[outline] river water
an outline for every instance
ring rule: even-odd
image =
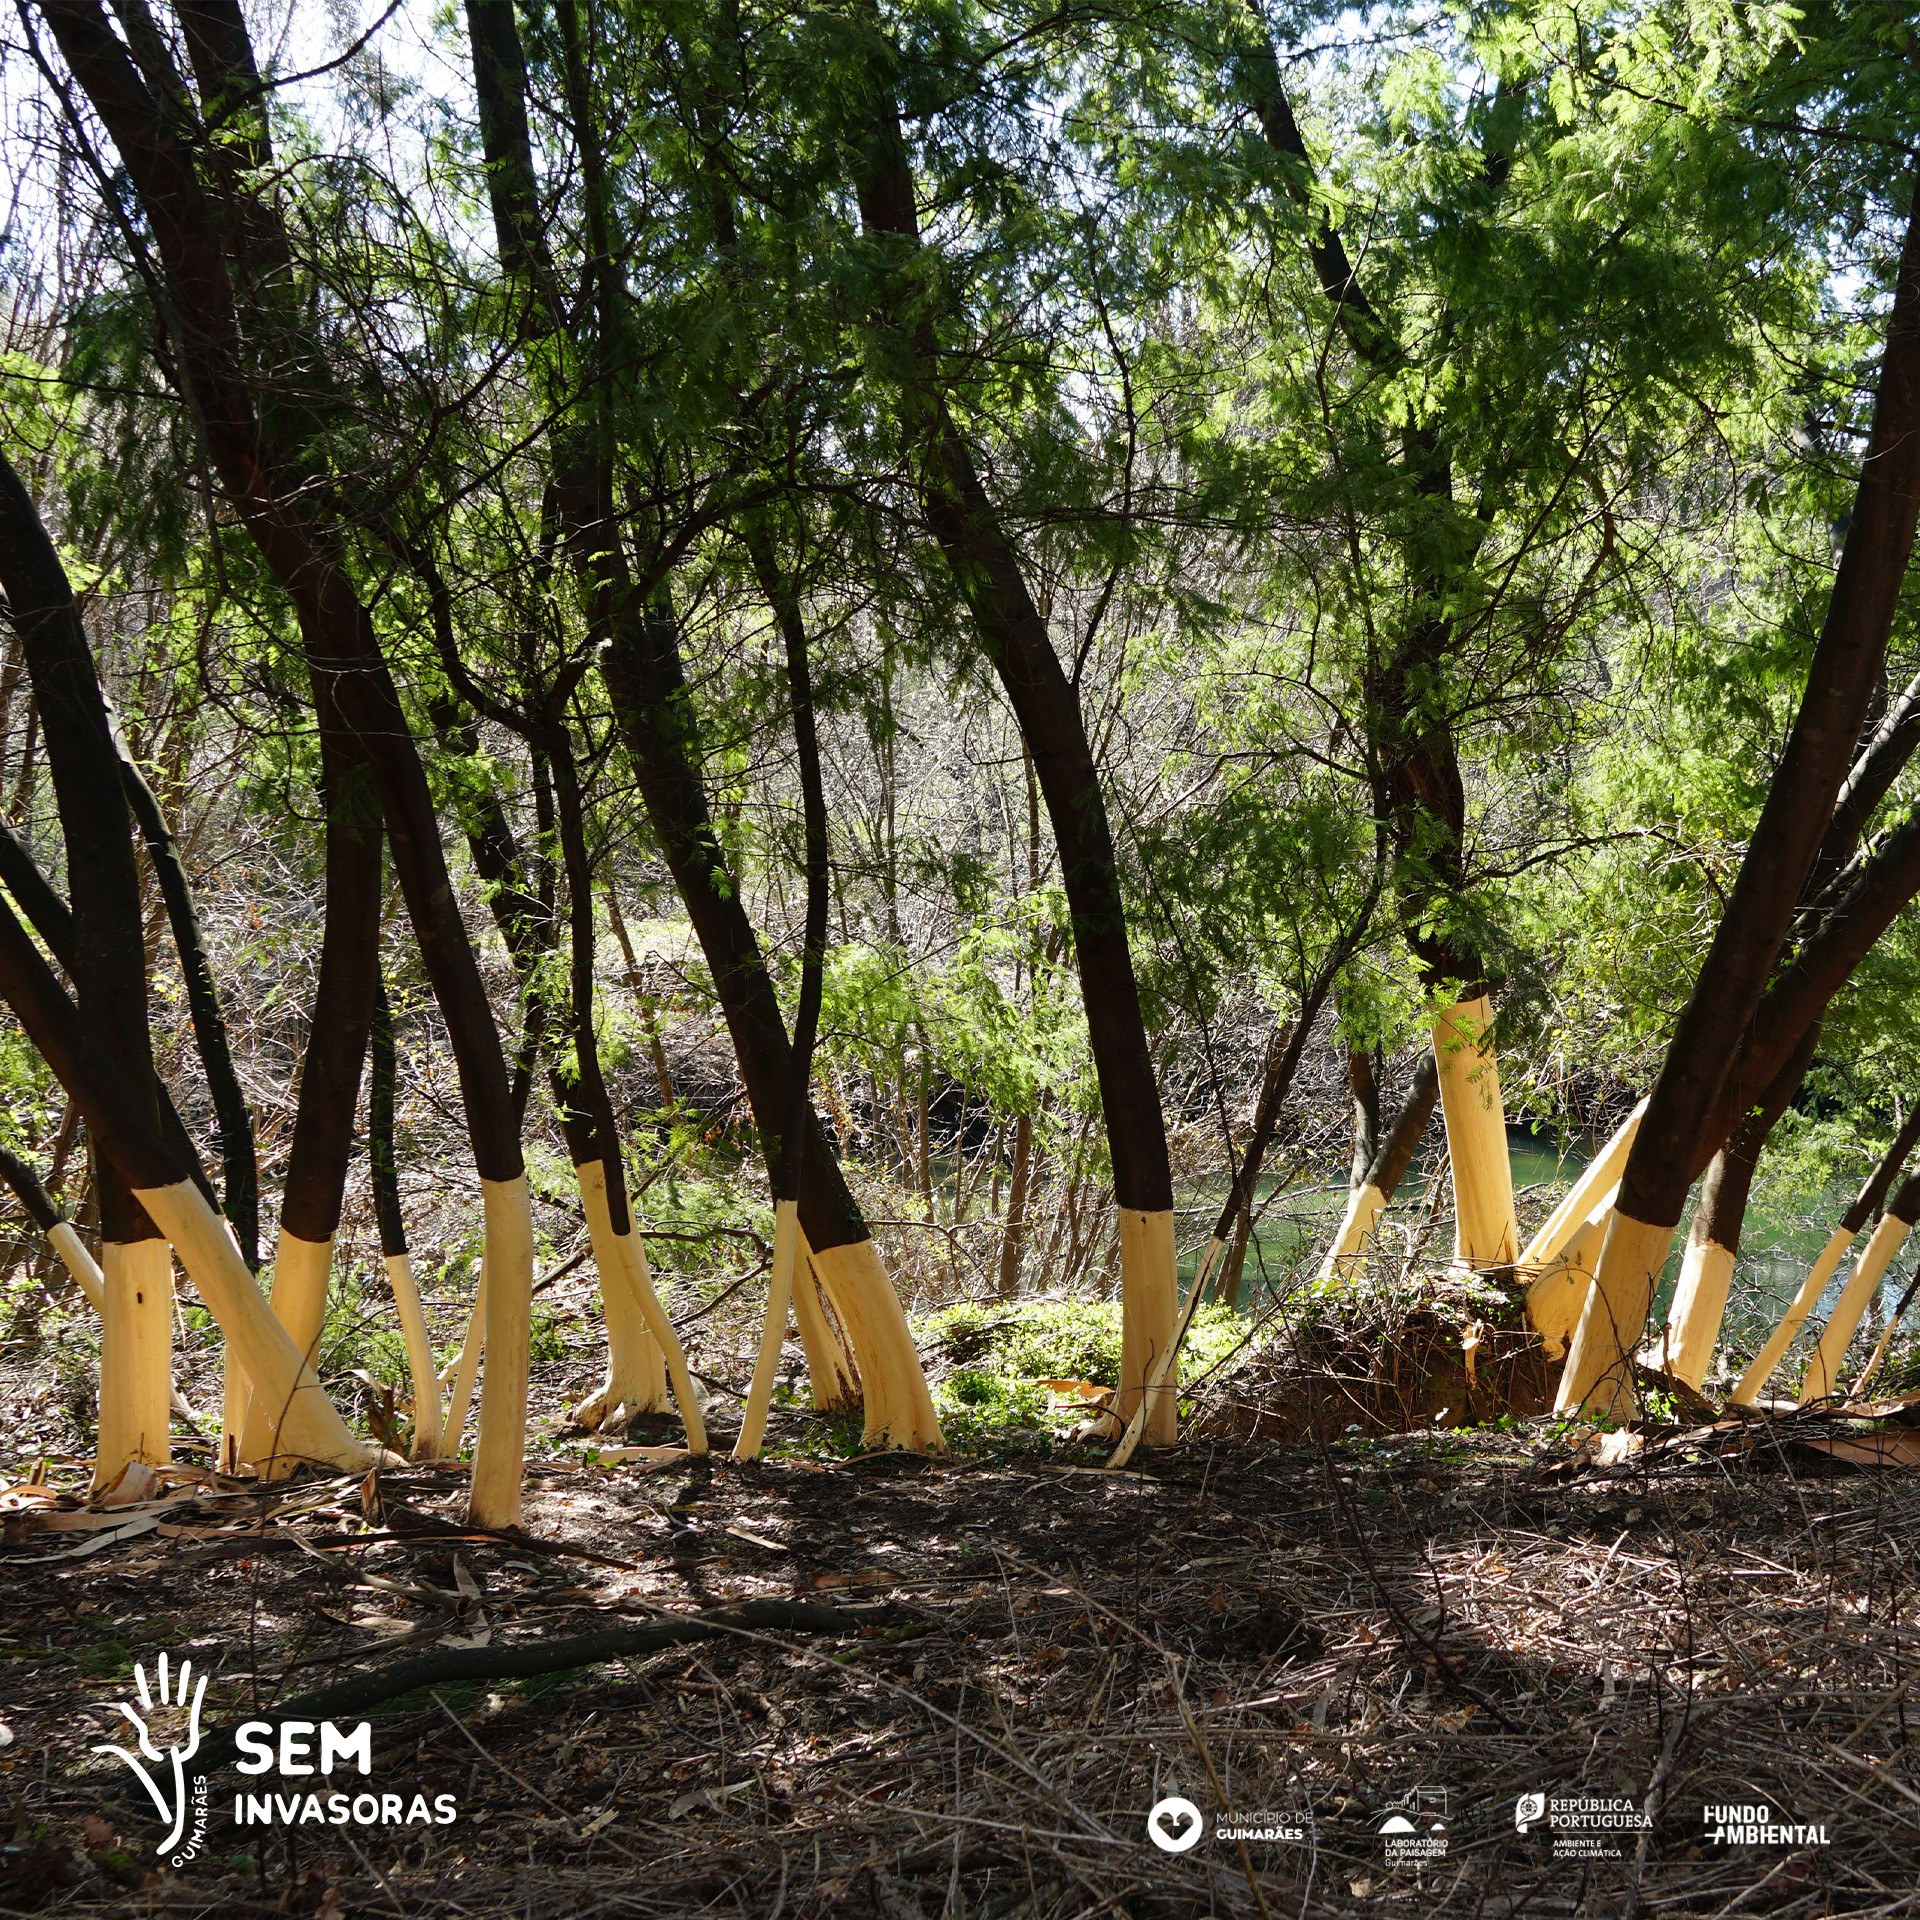
[[[1783,1313],[1852,1196],[1852,1188],[1836,1186],[1799,1213],[1777,1213],[1756,1205],[1747,1212],[1722,1341],[1741,1360],[1750,1355]],[[1263,1197],[1271,1196],[1255,1244],[1249,1248],[1244,1298],[1253,1306],[1268,1287],[1284,1290],[1298,1261],[1331,1238],[1346,1203],[1345,1189],[1300,1185],[1280,1194],[1271,1181],[1263,1184]],[[1549,1190],[1561,1188],[1579,1175],[1600,1143],[1579,1138],[1563,1150],[1551,1140],[1510,1128],[1509,1139],[1514,1183],[1525,1219],[1543,1218]],[[1430,1152],[1416,1162],[1398,1192],[1390,1219],[1410,1228],[1418,1221],[1440,1160]],[[1911,1277],[1913,1260],[1896,1258],[1880,1294],[1879,1312],[1890,1311]],[[1677,1276],[1685,1233],[1684,1220],[1655,1302],[1655,1313],[1664,1315]],[[1814,1318],[1829,1309],[1849,1269],[1844,1260]],[[1223,1204],[1224,1192],[1195,1197],[1195,1217]],[[1443,1258],[1450,1247],[1449,1228],[1442,1225],[1428,1251]],[[1182,1262],[1182,1279],[1191,1279],[1196,1255]],[[1442,1208],[1450,1211],[1450,1196],[1441,1195]]]

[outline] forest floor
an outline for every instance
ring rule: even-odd
[[[650,1458],[534,1462],[522,1540],[457,1537],[461,1476],[443,1467],[260,1488],[200,1479],[125,1509],[125,1526],[46,1532],[13,1495],[0,1606],[0,1778],[14,1813],[0,1865],[0,1911],[81,1915],[826,1916],[1317,1914],[1688,1916],[1920,1913],[1920,1697],[1909,1697],[1920,1640],[1920,1430],[1796,1419],[1681,1428],[1579,1451],[1548,1421],[1287,1447],[1199,1439],[1113,1475],[1068,1448],[967,1459],[785,1457],[742,1468]],[[726,1622],[752,1600],[846,1607],[845,1631],[724,1624],[704,1639],[529,1680],[448,1678],[362,1714],[373,1721],[372,1776],[244,1779],[214,1748],[247,1715],[422,1653],[472,1665],[516,1647],[703,1610]],[[211,1673],[201,1760],[216,1759],[200,1855],[176,1868],[156,1861],[159,1821],[129,1769],[95,1749],[131,1737],[115,1706],[162,1651]],[[1201,1810],[1202,1838],[1179,1854],[1148,1843],[1148,1808],[1175,1795]],[[1515,1803],[1530,1793],[1632,1824],[1571,1831],[1559,1806],[1521,1833]],[[329,1824],[325,1792],[396,1794],[372,1824]],[[235,1825],[237,1794],[280,1794],[273,1825]],[[444,1793],[451,1824],[406,1823]],[[52,1465],[48,1485],[83,1491],[76,1467]],[[1227,1820],[1269,1837],[1220,1838]]]

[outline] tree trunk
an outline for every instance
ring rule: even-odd
[[[1780,1321],[1737,1384],[1730,1399],[1736,1404],[1753,1405],[1823,1294],[1824,1289],[1854,1239],[1881,1206],[1893,1182],[1920,1139],[1920,1101],[1914,1101],[1895,1138],[1845,1213]]]
[[[1344,1271],[1362,1252],[1410,1166],[1439,1097],[1439,1066],[1434,1052],[1423,1052],[1401,1109],[1386,1134],[1361,1184],[1351,1190],[1344,1217],[1316,1277],[1323,1284]]]
[[[317,1366],[332,1256],[352,1151],[360,1085],[378,993],[383,884],[378,806],[366,760],[337,719],[321,727],[321,798],[326,811],[324,916],[320,959],[281,1202],[271,1299],[272,1308],[309,1364]],[[261,1464],[278,1455],[273,1437],[280,1409],[255,1396],[242,1417],[237,1446],[240,1461]]]
[[[1895,1192],[1846,1283],[1809,1360],[1798,1403],[1802,1406],[1839,1395],[1843,1359],[1864,1315],[1877,1296],[1889,1265],[1920,1218],[1920,1174],[1908,1178]]]
[[[370,1037],[371,1061],[368,1108],[368,1151],[370,1180],[383,1259],[406,1347],[414,1410],[413,1459],[430,1460],[440,1457],[444,1433],[439,1382],[423,1305],[412,1270],[399,1189],[395,1126],[397,1047],[392,1012],[376,957],[375,998]]]
[[[0,901],[0,995],[79,1111],[104,1163],[110,1162],[135,1203],[171,1243],[249,1377],[288,1408],[282,1442],[286,1451],[360,1472],[383,1456],[349,1433],[261,1295],[230,1233],[152,1121],[151,1107],[127,1084],[96,1025],[85,1021],[10,908]]]
[[[1916,195],[1906,232],[1870,436],[1837,571],[1799,711],[1708,954],[1676,1028],[1627,1167],[1595,1286],[1564,1372],[1559,1404],[1605,1414],[1632,1406],[1627,1365],[1703,1145],[1707,1145],[1735,1057],[1757,1010],[1823,839],[1879,678],[1920,512],[1920,195]]]
[[[699,775],[691,711],[668,596],[643,597],[631,577],[599,444],[602,419],[592,419],[584,433],[568,425],[558,437],[555,483],[565,537],[592,629],[600,641],[602,673],[649,819],[706,955],[762,1138],[776,1139],[785,1101],[792,1052],[771,983],[713,826]],[[939,1447],[939,1427],[906,1321],[811,1108],[797,1210],[818,1276],[855,1351],[864,1392],[868,1444]],[[526,115],[526,67],[509,0],[467,0],[490,199],[503,265],[529,292],[523,327],[566,351],[570,345],[537,196]],[[604,329],[617,294],[603,230],[595,238],[590,305]],[[597,147],[575,75],[568,84],[583,156],[597,166]],[[589,184],[589,213],[596,224],[605,219],[603,199]],[[604,409],[603,367],[594,367],[593,398]]]
[[[157,799],[115,728],[128,806],[140,827],[162,895],[181,966],[196,1043],[216,1112],[223,1180],[222,1205],[249,1267],[258,1270],[259,1210],[258,1173],[251,1116],[233,1062],[226,1024],[187,872]]]
[[[1367,1173],[1379,1148],[1381,1116],[1376,1056],[1372,1050],[1349,1047],[1346,1051],[1352,1114],[1353,1147],[1349,1183],[1353,1189],[1365,1185]]]
[[[0,577],[40,714],[66,851],[71,903],[66,950],[61,956],[73,982],[75,1007],[126,1091],[141,1125],[158,1135],[160,1108],[148,1024],[145,954],[139,884],[117,739],[97,678],[92,653],[62,565],[19,476],[0,455]],[[99,1171],[104,1301],[96,1488],[112,1484],[130,1463],[170,1460],[171,1256],[118,1164],[103,1156]]]
[[[1103,793],[1077,697],[1028,588],[1021,561],[978,477],[973,454],[952,418],[939,382],[939,354],[927,320],[904,324],[891,312],[881,322],[896,360],[895,379],[926,461],[924,511],[1010,704],[1035,770],[1053,830],[1072,921],[1082,996],[1107,1132],[1122,1247],[1123,1350],[1115,1413],[1129,1422],[1156,1362],[1171,1350],[1176,1312],[1171,1171],[1158,1085],[1133,971],[1125,911]],[[864,229],[888,245],[897,268],[911,269],[921,245],[913,183],[895,106],[887,100],[865,148],[857,190]],[[1177,1384],[1170,1375],[1146,1425],[1148,1444],[1169,1444],[1177,1438]],[[906,303],[897,276],[891,298]]]
[[[1812,1028],[1772,1086],[1763,1105],[1751,1113],[1711,1164],[1701,1187],[1680,1275],[1663,1334],[1656,1344],[1654,1364],[1697,1390],[1704,1380],[1722,1324],[1751,1187],[1765,1142],[1797,1091],[1814,1052],[1818,1029]]]

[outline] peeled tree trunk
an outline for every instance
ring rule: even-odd
[[[132,829],[123,792],[121,748],[96,675],[91,648],[61,562],[19,477],[0,456],[0,582],[34,690],[65,846],[72,902],[58,953],[74,984],[73,1012],[94,1037],[140,1122],[157,1134],[161,1104],[148,1026],[145,947]],[[95,1484],[110,1485],[132,1461],[163,1462],[168,1458],[172,1328],[170,1256],[116,1161],[102,1155],[96,1168],[102,1243],[102,1381]],[[52,911],[30,880],[26,898]],[[164,1290],[166,1311],[155,1310]]]
[[[1513,1265],[1519,1246],[1508,1147],[1493,1036],[1493,1017],[1489,999],[1483,994],[1454,1004],[1436,1018],[1432,1034],[1446,1125],[1456,1214],[1455,1262],[1477,1268]]]
[[[1751,1113],[1710,1165],[1700,1191],[1679,1278],[1664,1330],[1649,1356],[1653,1365],[1697,1389],[1705,1378],[1724,1317],[1750,1190],[1766,1140],[1799,1088],[1814,1051],[1819,1029],[1811,1027],[1790,1061],[1777,1076],[1764,1103]]]
[[[615,623],[601,664],[613,711],[650,824],[706,959],[761,1139],[779,1139],[793,1049],[767,968],[715,829],[689,741],[697,738],[671,608],[658,601]],[[908,1325],[825,1131],[809,1106],[797,1209],[817,1280],[852,1349],[860,1383],[867,1445],[936,1450],[944,1443]]]
[[[344,565],[342,529],[323,518],[325,493],[295,426],[286,440],[262,429],[228,248],[240,241],[239,225],[217,219],[185,138],[147,86],[96,0],[38,0],[63,56],[116,148],[150,230],[172,325],[173,373],[189,394],[209,459],[297,618],[324,726],[332,704],[367,753],[393,858],[427,973],[447,1026],[480,1183],[488,1242],[490,1359],[469,1501],[473,1522],[493,1528],[517,1523],[525,1437],[532,1252],[530,1203],[504,1053],[446,865],[430,796],[412,733],[370,618]],[[304,363],[278,312],[241,273],[256,350],[292,365]],[[272,207],[242,194],[253,230],[277,233]],[[272,1404],[279,1396],[246,1366],[253,1388]],[[189,93],[177,74],[166,83],[182,101]]]
[[[441,1455],[444,1428],[439,1381],[423,1306],[412,1270],[399,1190],[395,1126],[397,1047],[391,1007],[376,960],[375,1001],[370,1037],[368,1148],[370,1179],[383,1259],[405,1342],[413,1400],[414,1431],[411,1454],[415,1460],[433,1460]]]
[[[1753,1405],[1814,1309],[1852,1242],[1879,1208],[1920,1138],[1920,1102],[1915,1102],[1890,1145],[1839,1222],[1781,1320],[1748,1367],[1730,1396],[1734,1403]]]
[[[375,1013],[383,891],[379,807],[366,759],[336,715],[321,728],[322,798],[326,813],[324,918],[320,958],[281,1201],[279,1231],[270,1298],[273,1310],[309,1364],[317,1365],[336,1236],[352,1152],[360,1082]],[[240,1423],[236,1454],[246,1464],[279,1462],[275,1438],[280,1410],[261,1396],[250,1396]]]
[[[1564,1353],[1585,1305],[1607,1220],[1617,1197],[1619,1175],[1646,1109],[1642,1100],[1602,1147],[1522,1252],[1516,1265],[1528,1285],[1526,1304],[1530,1323],[1540,1334],[1550,1359]]]
[[[390,1457],[350,1433],[260,1293],[230,1231],[162,1137],[100,1040],[98,1029],[83,1021],[32,940],[5,904],[0,901],[0,993],[84,1120],[102,1158],[117,1169],[136,1203],[171,1244],[252,1382],[287,1409],[282,1428],[282,1451],[357,1472]]]
[[[128,806],[140,828],[162,894],[180,963],[197,1047],[216,1112],[223,1181],[222,1206],[250,1268],[258,1265],[258,1173],[251,1117],[234,1065],[211,962],[185,866],[156,796],[115,730]]]
[[[94,1486],[98,1491],[116,1482],[129,1463],[165,1464],[170,1460],[171,1326],[174,1305],[172,1250],[165,1239],[156,1235],[129,1242],[103,1239],[101,1267],[104,1300],[99,1389],[99,1424]]]
[[[1799,1396],[1800,1406],[1839,1395],[1844,1358],[1866,1311],[1882,1285],[1889,1266],[1920,1218],[1920,1174],[1907,1178],[1893,1196],[1847,1280],[1810,1357]]]
[[[1630,1364],[1695,1168],[1726,1134],[1710,1139],[1737,1054],[1761,1001],[1829,825],[1879,680],[1920,513],[1920,196],[1915,197],[1906,231],[1869,439],[1835,579],[1798,712],[1712,944],[1675,1031],[1627,1166],[1594,1286],[1563,1375],[1558,1405],[1604,1416],[1632,1410]]]
[[[1340,1275],[1361,1256],[1411,1164],[1439,1096],[1439,1065],[1432,1051],[1424,1053],[1417,1066],[1404,1103],[1359,1184],[1352,1187],[1340,1226],[1317,1274],[1318,1283],[1325,1284]]]
[[[781,632],[786,658],[804,820],[806,905],[801,971],[781,1132],[772,1161],[775,1232],[764,1330],[733,1456],[737,1460],[756,1457],[761,1447],[790,1306],[796,1295],[796,1264],[803,1242],[797,1208],[809,1130],[811,1073],[822,997],[831,876],[828,824],[813,702],[809,636],[798,595],[782,564],[766,522],[755,517],[745,528],[745,544]]]
[[[1115,1414],[1129,1422],[1160,1359],[1173,1350],[1177,1304],[1170,1162],[1157,1080],[1132,965],[1127,920],[1102,787],[1075,691],[1029,588],[1021,560],[978,476],[974,453],[954,422],[941,381],[941,355],[924,307],[927,286],[913,179],[896,106],[888,98],[865,133],[855,182],[864,231],[884,261],[882,308],[872,325],[920,454],[925,518],[973,618],[978,640],[999,678],[1034,766],[1055,838],[1106,1129],[1120,1233],[1123,1342]],[[1146,1426],[1148,1445],[1177,1440],[1177,1377],[1164,1370]]]

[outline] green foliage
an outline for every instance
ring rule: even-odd
[[[1042,1382],[1066,1379],[1110,1386],[1118,1377],[1121,1353],[1120,1303],[1065,1296],[1000,1303],[962,1302],[920,1318],[915,1337],[937,1367],[943,1355],[953,1362],[945,1372],[935,1371],[935,1397],[944,1428],[955,1446],[987,1445],[1010,1434],[1060,1436],[1086,1416],[1086,1406],[1063,1396],[1050,1398]],[[1245,1337],[1246,1325],[1232,1309],[1210,1301],[1197,1310],[1181,1360],[1181,1378],[1192,1381],[1210,1373],[1235,1354]]]

